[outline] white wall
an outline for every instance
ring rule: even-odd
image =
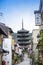
[[[39,35],[39,29],[34,29],[32,32],[33,43],[38,43],[37,38],[38,33]]]
[[[7,38],[4,38],[3,41],[3,49],[4,49],[10,52],[9,53],[10,54],[6,55],[7,53],[4,53],[3,56],[2,60],[5,60],[6,61],[6,65],[12,65],[12,56],[11,45],[11,39]]]
[[[37,36],[39,33],[39,29],[34,29],[32,33],[33,43],[33,50],[35,55],[35,59],[38,58],[38,49],[36,49],[37,43],[38,45],[38,40]]]

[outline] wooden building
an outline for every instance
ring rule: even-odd
[[[7,27],[5,24],[1,23],[0,24],[0,65],[2,64],[2,54],[5,53],[10,53],[6,50],[2,49],[2,46],[3,38],[8,38],[9,35],[13,32],[11,28]]]

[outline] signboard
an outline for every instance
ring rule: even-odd
[[[40,26],[41,24],[41,14],[39,13],[35,13],[35,24],[36,26]]]
[[[3,49],[9,51],[9,55],[8,53],[3,53],[2,62],[4,60],[6,63],[6,65],[12,65],[12,56],[11,45],[11,39],[7,38],[4,38],[3,41]]]

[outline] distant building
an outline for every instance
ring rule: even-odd
[[[22,23],[22,29],[18,31],[17,32],[17,42],[21,47],[22,48],[28,48],[30,43],[31,43],[30,37],[31,39],[29,31],[25,30],[23,26],[23,20]]]
[[[17,33],[14,33],[13,31],[12,36],[14,39],[17,44]]]

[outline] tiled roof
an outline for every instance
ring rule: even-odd
[[[2,23],[2,25],[0,22],[0,30],[2,30],[5,35],[8,36],[8,32],[12,33],[13,32],[12,29],[6,26]]]

